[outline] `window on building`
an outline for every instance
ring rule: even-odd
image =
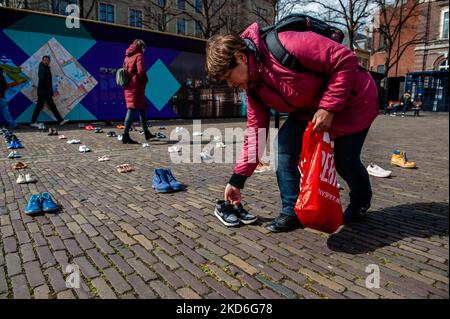
[[[383,34],[381,33],[379,33],[379,37],[378,50],[384,50],[385,48],[385,38]]]
[[[201,13],[203,12],[202,1],[203,0],[195,0],[195,12],[197,13]]]
[[[444,39],[449,39],[449,10],[447,7],[446,9],[442,11],[441,24],[441,38]]]
[[[443,60],[439,66],[439,71],[448,71],[449,69],[449,64],[448,59],[445,59],[444,62]]]
[[[177,34],[186,34],[186,22],[185,18],[178,18],[177,21]]]
[[[105,3],[100,3],[99,6],[99,20],[105,22],[114,23],[115,21],[115,14],[114,5],[107,4]]]
[[[183,10],[183,11],[186,10],[186,5],[185,0],[177,0],[177,5],[178,9]]]
[[[141,10],[131,9],[129,11],[129,25],[135,27],[142,28],[142,12]]]

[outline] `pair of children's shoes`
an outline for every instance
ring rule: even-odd
[[[60,209],[60,206],[56,204],[50,194],[44,191],[41,195],[37,194],[33,194],[30,198],[24,212],[29,215],[42,213],[43,212],[54,212]]]
[[[19,175],[16,181],[17,183],[18,184],[36,183],[36,179],[29,174],[19,174]]]

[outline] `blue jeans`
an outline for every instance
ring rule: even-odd
[[[294,209],[300,190],[300,174],[298,168],[298,164],[301,152],[303,134],[309,122],[296,119],[295,114],[291,114],[281,128],[278,134],[278,142],[275,146],[276,155],[277,179],[282,201],[282,214],[291,215],[295,215]],[[368,132],[369,128],[362,131],[346,136],[342,136],[335,139],[334,144],[334,154],[335,166],[338,173],[348,185],[350,190],[350,201],[353,205],[360,206],[364,206],[370,203],[372,196],[371,186],[369,176],[365,167],[362,163],[360,159],[361,150]]]
[[[14,128],[18,126],[17,125],[15,121],[12,117],[9,111],[9,109],[5,99],[4,98],[0,98],[0,110],[3,116],[3,117],[8,124],[10,128]]]
[[[135,113],[138,112],[139,114],[141,124],[143,131],[147,133],[147,135],[149,131],[147,126],[146,109],[141,109],[137,110],[133,109],[128,109],[124,123],[125,128],[124,129],[124,134],[128,134],[135,116]]]

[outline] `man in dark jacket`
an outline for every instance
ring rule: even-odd
[[[67,121],[62,118],[53,100],[53,91],[52,76],[50,68],[50,56],[44,56],[39,66],[38,77],[39,79],[37,92],[38,96],[38,100],[33,114],[31,122],[31,126],[35,126],[38,127],[37,120],[39,114],[43,108],[46,101],[50,109],[53,113],[57,120],[61,125],[65,124]]]
[[[8,124],[10,128],[14,128],[18,126],[12,117],[9,111],[5,96],[6,94],[6,90],[8,89],[8,85],[4,77],[2,68],[0,68],[0,112],[3,116],[4,119]]]

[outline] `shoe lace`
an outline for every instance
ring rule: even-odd
[[[176,183],[176,180],[173,175],[171,171],[170,170],[166,170],[165,173],[167,178],[169,182],[173,182],[174,180]]]

